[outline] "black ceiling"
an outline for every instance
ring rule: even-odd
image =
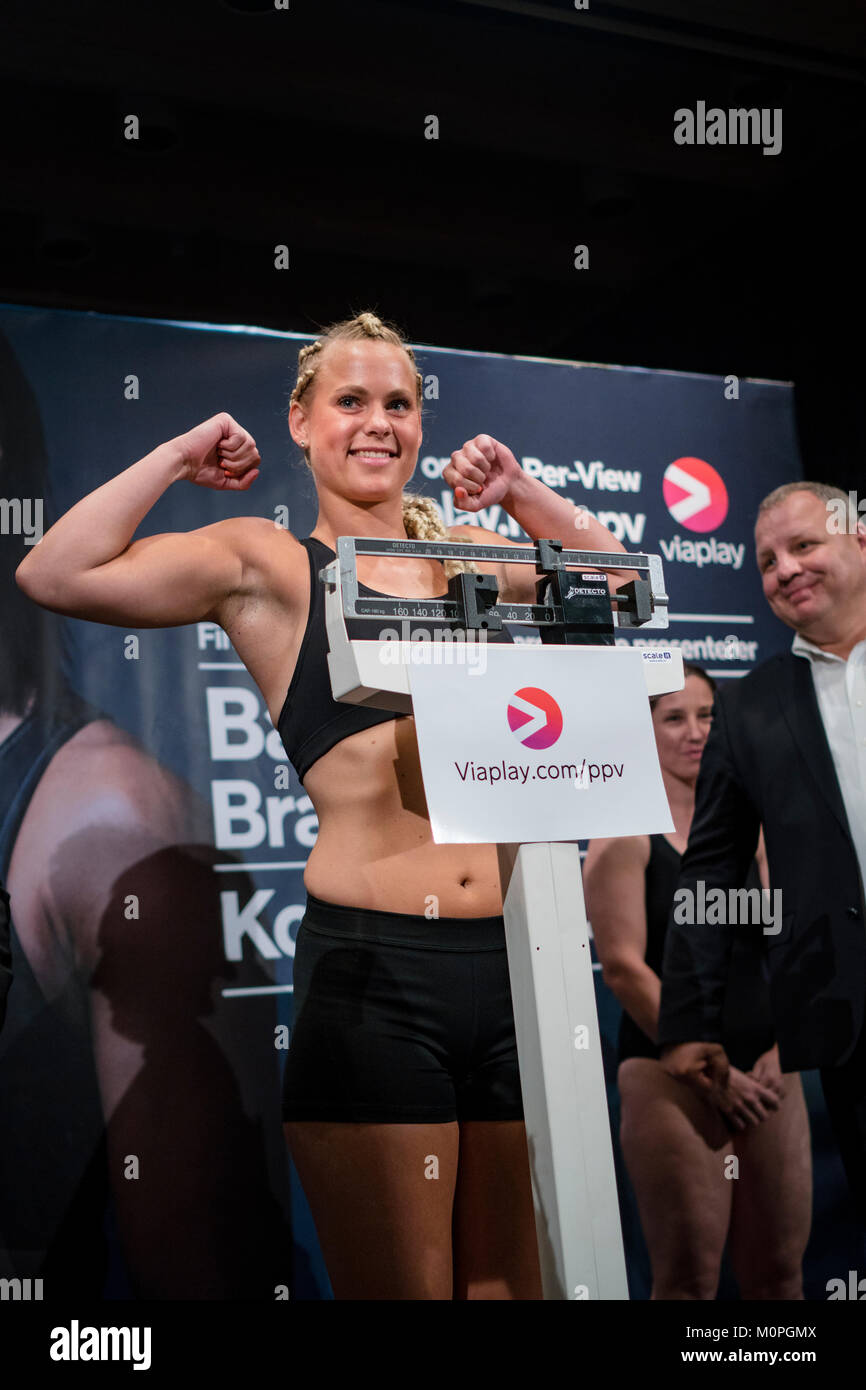
[[[0,210],[0,300],[306,330],[370,304],[403,325],[415,342],[825,383],[862,381],[860,214],[866,66],[866,12],[859,1],[643,0],[625,4],[476,0],[417,4],[327,0],[212,0],[72,6],[53,0],[4,0],[0,95],[4,134]],[[684,147],[673,142],[674,111],[702,100],[709,106],[782,108],[782,152],[770,157],[754,146]],[[289,270],[274,269],[274,246],[289,246]],[[124,118],[140,117],[140,140],[124,139]],[[837,408],[853,422],[859,409],[843,390]],[[573,268],[576,244],[589,246],[589,269]],[[425,117],[438,116],[439,140],[424,139]]]

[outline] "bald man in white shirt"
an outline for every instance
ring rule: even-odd
[[[772,658],[719,694],[697,786],[696,809],[678,888],[728,889],[742,883],[763,824],[772,892],[781,890],[781,923],[754,927],[763,937],[782,1073],[820,1067],[827,1106],[854,1200],[866,1227],[866,843],[866,530],[847,494],[827,485],[803,481],[777,489],[761,502],[755,528],[756,555],[765,596],[773,612],[796,633],[789,653]],[[659,1035],[668,1072],[718,1098],[727,1086],[728,1061],[721,1044],[721,1012],[732,934],[720,925],[678,925],[672,915],[666,946]]]

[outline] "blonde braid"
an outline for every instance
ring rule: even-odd
[[[408,538],[422,540],[437,539],[454,540],[448,534],[438,507],[432,499],[420,495],[403,492],[402,501],[402,517]],[[461,572],[478,573],[477,565],[472,560],[462,561],[446,559],[442,561],[447,580]],[[455,543],[472,544],[466,541],[459,541]]]
[[[321,339],[301,348],[298,357],[298,372],[297,381],[291,396],[292,403],[299,399],[306,390],[314,378],[317,364],[312,363],[310,359],[323,351],[324,343]]]

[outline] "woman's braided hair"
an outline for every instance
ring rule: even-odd
[[[331,325],[312,343],[299,351],[297,380],[291,395],[291,404],[298,403],[314,382],[325,348],[334,342],[343,341],[377,340],[403,349],[415,370],[417,404],[421,411],[423,401],[422,378],[417,369],[415,355],[398,330],[371,312],[363,312],[354,318]],[[407,537],[420,540],[449,539],[439,508],[431,498],[404,492],[402,515]],[[447,559],[442,561],[447,579],[460,572],[478,572],[474,562]],[[309,467],[309,449],[304,449],[305,459]]]

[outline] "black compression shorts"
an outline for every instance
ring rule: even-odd
[[[298,929],[294,963],[294,1018],[283,1081],[283,1119],[368,1123],[442,1123],[457,1120],[523,1120],[523,1113],[503,917],[430,919],[389,912],[371,912],[323,902],[308,894],[305,915]]]

